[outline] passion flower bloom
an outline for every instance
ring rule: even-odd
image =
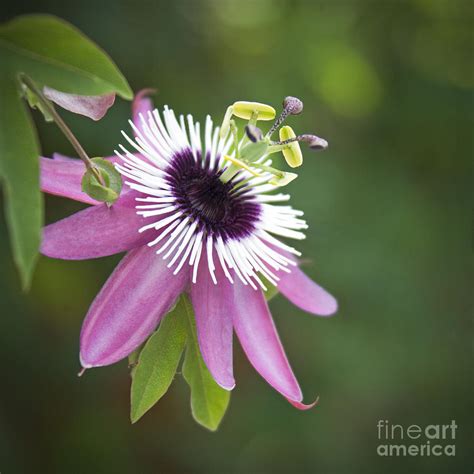
[[[93,302],[83,324],[80,343],[80,360],[83,368],[110,365],[126,357],[147,339],[183,291],[189,294],[195,314],[198,339],[203,358],[215,381],[226,390],[234,389],[232,350],[234,330],[250,362],[266,381],[298,408],[308,408],[302,402],[302,393],[286,357],[265,298],[268,285],[273,285],[295,305],[312,314],[326,316],[333,314],[337,308],[336,300],[301,271],[297,259],[299,252],[278,238],[303,239],[307,225],[301,218],[303,213],[280,203],[289,200],[289,195],[277,191],[268,153],[255,160],[256,169],[236,166],[239,160],[232,134],[220,133],[208,115],[201,137],[200,125],[190,116],[177,118],[171,109],[153,110],[150,99],[140,93],[133,103],[132,138],[123,133],[129,147],[120,146],[112,160],[125,180],[124,192],[112,207],[96,202],[81,191],[80,182],[84,169],[81,162],[57,156],[53,159],[41,158],[42,191],[88,203],[92,206],[45,228],[41,252],[52,258],[80,260],[127,252]]]

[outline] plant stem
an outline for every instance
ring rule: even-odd
[[[23,74],[20,77],[21,82],[33,92],[44,107],[54,120],[57,125],[71,144],[78,154],[79,158],[84,162],[86,169],[93,172],[98,181],[102,183],[102,177],[95,167],[93,163],[80,143],[71,130],[58,113],[52,103],[45,97],[40,89],[36,85],[31,78]]]

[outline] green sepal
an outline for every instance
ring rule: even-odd
[[[82,179],[82,190],[92,198],[98,201],[105,202],[112,205],[119,197],[122,187],[122,181],[120,173],[117,171],[112,163],[102,158],[98,157],[90,159],[94,166],[94,170],[88,168]],[[102,184],[98,179],[94,171],[98,172],[102,180]]]
[[[131,361],[134,365],[132,369],[131,402],[131,410],[130,415],[132,424],[136,422],[165,395],[173,380],[185,346],[186,338],[186,322],[184,312],[185,311],[183,298],[181,296],[176,307],[165,316],[157,331],[153,333],[139,353],[134,355]]]

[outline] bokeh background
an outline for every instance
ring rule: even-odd
[[[473,107],[473,4],[470,0],[290,1],[271,0],[105,1],[4,1],[0,15],[2,22],[20,13],[51,12],[72,22],[105,49],[118,64],[135,91],[145,87],[158,87],[157,105],[169,104],[178,112],[191,112],[202,120],[208,112],[219,120],[228,104],[241,98],[279,105],[286,94],[304,98],[305,114],[290,121],[299,132],[315,132],[331,143],[324,155],[305,152],[305,164],[299,180],[290,187],[294,206],[305,210],[310,229],[300,248],[311,262],[306,271],[338,297],[341,311],[331,319],[310,317],[277,296],[270,304],[288,354],[308,401],[320,394],[320,406],[306,413],[298,412],[261,380],[236,347],[236,386],[228,412],[218,433],[210,433],[195,424],[190,414],[188,388],[179,376],[164,399],[136,425],[129,425],[129,379],[126,363],[91,371],[78,380],[78,334],[88,306],[120,257],[81,262],[66,262],[40,258],[31,292],[22,294],[10,254],[3,216],[0,228],[1,282],[0,354],[2,381],[0,400],[0,472],[5,473],[326,473],[472,473],[472,324],[470,308],[472,286],[471,183]],[[376,455],[378,419],[406,426],[458,422],[456,457],[382,458]],[[130,114],[130,104],[120,100],[99,124],[64,112],[65,117],[91,155],[111,155]],[[57,129],[36,117],[44,154],[74,154]],[[80,204],[46,196],[46,222],[52,222],[81,208]]]

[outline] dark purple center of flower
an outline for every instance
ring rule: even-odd
[[[215,169],[210,169],[208,157],[203,165],[200,160],[196,161],[190,149],[175,154],[167,171],[168,175],[167,182],[171,185],[173,194],[181,212],[199,221],[198,230],[204,230],[214,236],[221,236],[223,240],[243,238],[251,234],[255,227],[255,223],[260,215],[260,205],[247,193],[234,190],[235,182],[222,182],[220,178],[222,172]]]

